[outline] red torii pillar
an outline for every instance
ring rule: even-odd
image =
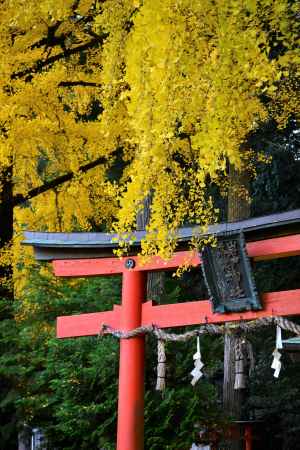
[[[98,335],[104,324],[123,331],[128,331],[141,326],[154,324],[161,328],[208,323],[221,323],[232,321],[249,320],[273,315],[282,316],[300,314],[300,289],[294,290],[268,293],[262,295],[263,310],[238,313],[219,314],[212,312],[210,301],[196,301],[167,305],[153,305],[151,301],[145,302],[146,274],[149,271],[174,269],[188,261],[193,266],[201,265],[201,260],[197,253],[177,252],[171,260],[165,261],[158,257],[153,258],[150,262],[144,265],[139,265],[138,257],[66,260],[53,260],[55,276],[68,277],[123,274],[122,291],[122,305],[114,307],[113,311],[84,314],[73,316],[57,317],[57,337],[62,338],[94,335]],[[118,425],[117,450],[143,450],[144,406],[144,337],[140,336],[129,339],[121,339],[120,350]],[[247,247],[248,255],[256,260],[271,259],[293,255],[300,254],[300,235],[290,236],[249,243]]]
[[[145,342],[144,336],[139,336],[131,339],[121,339],[120,346],[119,383],[118,412],[117,445],[117,450],[126,449],[143,449],[144,431],[144,364]],[[123,273],[122,292],[122,309],[120,321],[120,328],[124,331],[128,331],[136,328],[140,326],[142,321],[142,304],[145,298],[145,290],[146,286],[145,279],[146,274],[140,271],[132,271],[128,270]]]

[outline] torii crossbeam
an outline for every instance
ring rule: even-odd
[[[247,320],[270,316],[283,316],[300,314],[300,289],[262,294],[261,298],[263,309],[259,310],[225,314],[213,313],[210,300],[199,300],[169,305],[156,305],[145,299],[146,281],[146,272],[172,270],[187,262],[194,267],[201,265],[201,257],[196,253],[188,252],[184,248],[191,235],[191,229],[181,229],[180,247],[184,250],[177,251],[171,260],[165,261],[158,257],[154,257],[146,265],[141,265],[137,256],[140,240],[144,236],[140,233],[135,241],[134,256],[120,259],[112,256],[112,250],[115,245],[114,236],[102,233],[43,233],[27,232],[25,244],[34,246],[37,259],[49,260],[53,261],[54,275],[64,277],[103,276],[122,274],[122,305],[116,305],[112,311],[98,312],[57,318],[57,337],[62,338],[98,335],[104,324],[123,331],[129,331],[141,326],[153,324],[161,328],[233,321]],[[143,450],[144,402],[144,336],[121,340],[120,347],[119,382],[117,445],[117,450]],[[300,231],[300,209],[287,213],[258,218],[226,225],[226,232],[230,228],[243,230],[247,239],[247,254],[255,261],[300,255],[300,234],[294,233]],[[210,232],[224,231],[224,225],[211,227]],[[265,235],[269,239],[255,240]]]

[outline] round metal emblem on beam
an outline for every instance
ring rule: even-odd
[[[134,268],[136,264],[134,259],[130,258],[128,258],[125,263],[125,267],[128,269],[132,269]]]

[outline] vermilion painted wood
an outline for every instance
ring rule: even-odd
[[[244,435],[245,443],[245,450],[252,450],[253,448],[253,429],[251,424],[246,424],[245,427]]]
[[[119,388],[118,407],[117,446],[117,450],[143,450],[144,446],[144,370],[145,339],[144,335],[128,339],[121,339],[120,344]],[[122,297],[122,304],[120,320],[120,327],[125,331],[140,327],[142,319],[142,304],[144,300],[146,284],[146,273],[139,271],[128,271],[123,274]]]
[[[106,275],[121,274],[126,270],[125,265],[126,257],[121,259],[115,258],[81,259],[67,260],[59,260],[53,261],[54,273],[57,276],[69,277],[86,276]],[[247,251],[249,256],[256,260],[264,260],[297,255],[300,254],[300,234],[270,239],[254,242],[247,243]],[[134,271],[144,271],[167,270],[173,269],[188,262],[192,266],[198,266],[201,262],[199,255],[195,252],[189,252],[183,251],[175,253],[172,259],[165,261],[158,257],[154,257],[151,261],[143,265],[139,264],[137,256],[129,257],[134,260],[136,264]]]
[[[247,243],[247,249],[248,255],[256,260],[263,260],[300,255],[300,234],[282,237]]]
[[[143,311],[142,324],[147,325],[154,324],[162,328],[210,323],[222,323],[230,321],[250,320],[274,315],[283,316],[300,314],[300,289],[296,290],[283,291],[266,293],[261,295],[262,302],[264,309],[259,311],[248,311],[240,313],[235,313],[221,314],[213,313],[210,301],[195,301],[184,303],[179,303],[168,305],[163,305],[153,306],[150,301],[143,305]]]
[[[54,273],[57,276],[69,277],[86,276],[107,275],[120,274],[128,270],[125,267],[125,263],[127,259],[134,259],[136,266],[131,270],[136,271],[144,271],[167,270],[176,268],[186,263],[193,266],[196,266],[200,264],[200,256],[195,252],[182,251],[180,252],[176,252],[170,260],[166,261],[159,257],[154,257],[148,262],[144,264],[139,263],[138,257],[134,256],[124,257],[120,259],[116,258],[81,259],[67,260],[57,260],[53,261]]]
[[[57,317],[57,321],[56,332],[58,338],[78,337],[82,336],[95,335],[99,334],[101,330],[102,324],[108,324],[114,328],[120,328],[120,312],[121,306],[115,304],[112,311],[108,311],[92,313],[85,313],[77,315]]]
[[[266,293],[261,296],[264,307],[264,309],[259,311],[249,311],[240,313],[217,314],[212,312],[211,303],[207,300],[154,306],[150,300],[142,305],[142,325],[147,325],[154,324],[161,328],[203,324],[208,323],[222,323],[231,321],[250,320],[263,317],[274,316],[300,315],[300,289],[294,290]],[[64,338],[98,334],[103,324],[109,325],[117,329],[121,329],[120,314],[121,307],[119,306],[112,311],[70,316],[58,317],[57,322],[57,338]]]

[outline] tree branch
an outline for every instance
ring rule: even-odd
[[[88,82],[77,80],[79,81],[61,81],[58,85],[58,87],[64,87],[79,86],[96,87],[101,87],[101,84],[93,82]]]
[[[100,37],[93,39],[86,43],[70,49],[66,49],[66,50],[45,60],[38,60],[35,65],[29,68],[12,74],[11,77],[12,80],[22,77],[30,75],[37,72],[43,68],[61,59],[65,58],[78,52],[86,50],[94,47],[100,43],[102,44],[104,39],[108,35],[104,35]]]
[[[27,201],[51,189],[53,189],[68,181],[70,181],[77,175],[73,172],[69,172],[41,185],[35,188],[31,189],[28,193],[24,195],[22,194],[18,194],[14,196],[12,201],[13,207],[18,206]],[[79,172],[84,173],[88,171],[93,168],[97,167],[98,165],[105,164],[108,160],[104,157],[100,157],[93,161],[79,167]]]

